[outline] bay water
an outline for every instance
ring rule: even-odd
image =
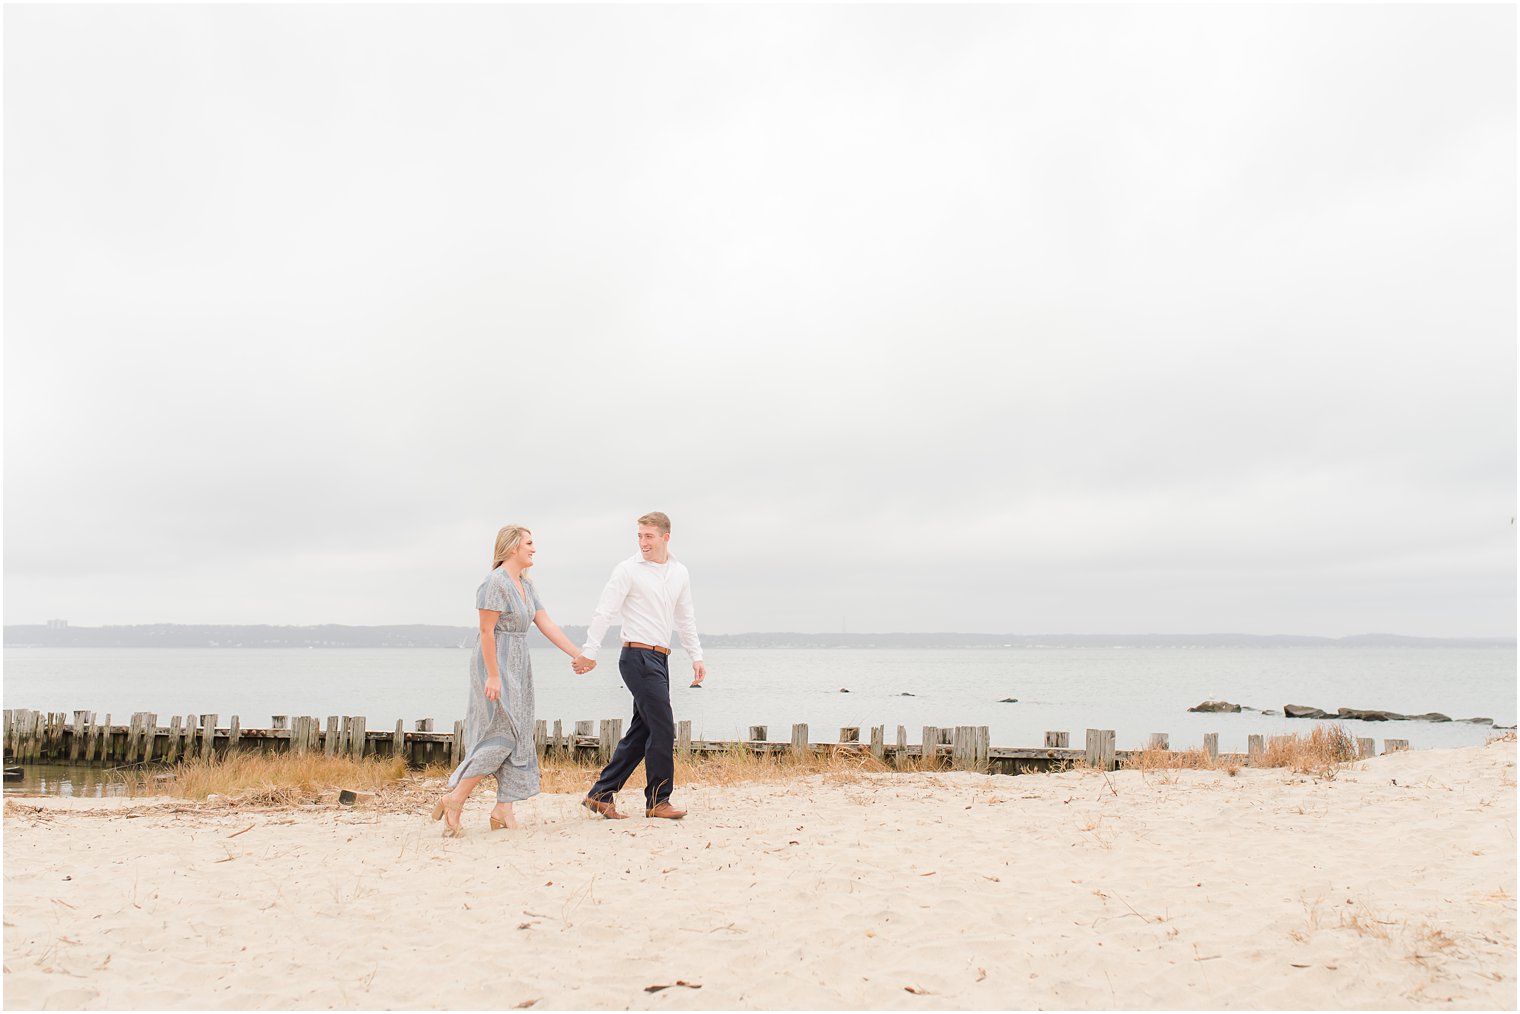
[[[1409,714],[1441,712],[1456,720],[1482,716],[1512,727],[1516,718],[1516,651],[1510,648],[1113,648],[811,649],[721,649],[707,653],[708,679],[701,689],[690,688],[690,664],[679,650],[671,658],[673,706],[677,719],[690,719],[695,739],[744,739],[750,725],[767,725],[770,740],[790,740],[792,723],[807,723],[812,742],[836,742],[840,727],[886,725],[888,743],[902,724],[911,743],[919,742],[921,726],[987,725],[993,746],[1041,746],[1045,730],[1067,730],[1078,747],[1086,728],[1115,729],[1119,749],[1140,747],[1156,732],[1169,732],[1174,750],[1200,746],[1204,733],[1217,731],[1222,752],[1245,752],[1248,735],[1309,731],[1315,723],[1248,711],[1237,714],[1191,714],[1186,709],[1210,698],[1281,712],[1284,704],[1385,710]],[[271,715],[366,715],[370,730],[391,729],[397,719],[435,718],[437,730],[450,730],[463,715],[471,649],[131,649],[11,648],[4,651],[3,707],[72,712],[84,708],[124,725],[134,711],[156,712],[164,725],[172,714],[216,713],[222,726],[236,713],[244,727],[267,727]],[[631,717],[631,699],[617,674],[617,648],[611,647],[591,674],[574,676],[567,657],[551,648],[533,649],[538,718],[565,721]],[[1346,722],[1354,736],[1407,738],[1415,749],[1478,744],[1493,732],[1489,726],[1450,722]]]

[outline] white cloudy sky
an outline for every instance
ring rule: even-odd
[[[1508,635],[1515,633],[1516,13],[1513,7],[184,7],[8,6],[4,23],[5,622],[469,623],[496,527],[513,520],[536,530],[537,579],[558,621],[584,623],[611,563],[632,552],[633,518],[651,508],[671,513],[705,630],[916,630]]]

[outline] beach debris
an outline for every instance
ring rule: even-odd
[[[929,995],[929,991],[913,985],[903,986],[904,990],[914,995],[924,996]]]
[[[644,987],[644,991],[648,993],[655,993],[669,988],[680,987],[694,989],[701,989],[703,985],[682,980],[678,980],[672,984],[656,984]]]
[[[985,968],[977,967],[978,975],[975,981],[979,982],[984,981],[987,977],[987,972]]]
[[[540,1001],[541,998],[535,998],[523,1001],[515,1005],[515,1009],[525,1009],[530,1008]]]
[[[1186,710],[1190,712],[1213,713],[1239,713],[1243,710],[1241,705],[1222,700],[1208,700]]]
[[[1010,697],[1008,698],[1001,699],[999,703],[1019,703],[1017,698]]]
[[[377,798],[374,792],[344,789],[339,791],[338,802],[344,805],[353,805],[361,802],[365,803],[372,802]]]
[[[227,836],[229,838],[236,837],[253,829],[256,825],[251,823],[249,826],[241,830]]]

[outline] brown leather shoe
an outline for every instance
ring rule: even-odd
[[[581,805],[607,819],[627,819],[627,815],[621,813],[615,808],[615,804],[611,800],[602,801],[587,797],[581,801]]]
[[[659,802],[652,808],[646,809],[646,818],[680,819],[687,815],[687,811],[676,809],[668,800]]]

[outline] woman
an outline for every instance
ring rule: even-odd
[[[492,830],[517,827],[512,804],[539,792],[539,773],[534,740],[534,689],[527,640],[530,621],[555,645],[575,659],[580,652],[544,611],[531,581],[526,577],[535,553],[531,532],[521,526],[507,525],[497,533],[492,572],[476,592],[480,634],[477,651],[473,657],[464,741],[467,755],[450,776],[451,791],[437,802],[431,819],[445,818],[445,836],[458,837],[464,834],[459,815],[472,790],[487,774],[496,776],[498,799],[489,819]]]

